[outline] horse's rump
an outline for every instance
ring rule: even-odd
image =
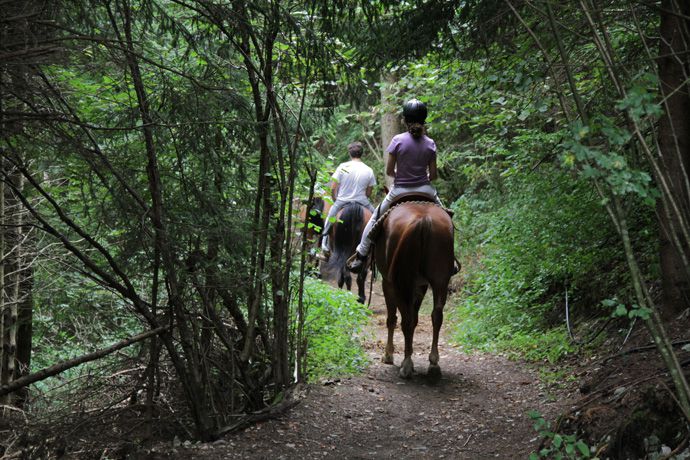
[[[424,284],[433,284],[434,280],[450,277],[453,266],[453,234],[452,223],[446,212],[440,207],[430,203],[409,203],[398,207],[391,212],[385,225],[386,242],[385,261],[379,259],[379,266],[384,265],[386,269],[382,271],[389,281],[394,284],[399,294],[405,298],[411,298],[417,285]]]
[[[365,224],[364,219],[364,208],[361,204],[354,202],[350,202],[345,205],[336,217],[338,221],[331,226],[330,234],[331,254],[326,267],[326,272],[331,273],[344,267],[348,257],[353,253],[358,243]]]
[[[439,333],[443,318],[443,310],[447,297],[447,287],[453,272],[453,228],[451,219],[445,210],[433,203],[408,202],[398,206],[391,211],[383,226],[383,236],[376,246],[376,261],[383,277],[382,285],[386,301],[388,337],[383,358],[384,363],[392,364],[394,351],[393,337],[397,319],[396,311],[400,313],[402,330],[405,338],[405,357],[401,363],[400,374],[402,378],[410,378],[414,371],[412,359],[412,343],[420,306],[429,285],[433,293],[432,325],[433,329],[428,375],[434,378],[440,377],[438,342]]]

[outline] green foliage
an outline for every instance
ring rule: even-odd
[[[550,459],[558,460],[565,459],[587,459],[598,460],[598,458],[592,454],[592,450],[588,444],[574,435],[559,434],[551,431],[551,424],[543,418],[539,412],[535,411],[531,411],[527,414],[534,422],[534,428],[539,434],[542,439],[543,448],[538,452],[530,453],[529,460]]]
[[[34,297],[32,366],[34,370],[45,368],[58,362],[92,352],[144,331],[146,326],[131,313],[119,297],[92,282],[70,273],[59,273],[54,265],[47,263],[40,266],[34,273],[35,290]],[[35,384],[40,389],[46,391],[53,387],[62,385],[64,381],[88,374],[103,361],[91,363],[70,369],[61,374],[61,380],[48,379]],[[118,355],[136,356],[140,344],[121,350]],[[120,358],[110,356],[105,361],[113,361]]]
[[[637,304],[633,304],[629,307],[625,304],[619,302],[617,298],[612,299],[606,299],[602,301],[602,305],[611,309],[613,309],[612,317],[626,317],[630,319],[640,318],[644,320],[650,319],[651,310],[646,307],[641,307]]]
[[[506,178],[476,194],[463,196],[457,203],[458,241],[463,255],[466,277],[463,295],[453,314],[458,324],[454,338],[462,344],[487,350],[519,351],[530,359],[555,361],[572,349],[563,325],[561,309],[566,283],[571,293],[592,291],[591,273],[601,271],[601,267],[620,258],[616,248],[607,244],[614,231],[599,203],[598,197],[585,182],[553,168],[547,168],[542,172]],[[603,284],[613,283],[619,275],[613,270]],[[579,300],[587,301],[582,295]]]
[[[371,312],[365,305],[358,303],[352,293],[340,289],[336,289],[325,283],[308,277],[305,281],[304,301],[306,310],[305,331],[307,339],[307,372],[310,379],[314,380],[320,378],[355,374],[361,371],[369,362],[361,342]]]
[[[568,382],[572,382],[578,379],[577,378],[570,369],[559,366],[555,366],[551,367],[547,366],[543,366],[539,368],[539,381],[549,386],[554,386],[558,388],[565,388]]]
[[[561,146],[564,152],[563,162],[566,166],[577,167],[583,178],[604,182],[613,195],[624,195],[631,193],[641,197],[649,206],[654,205],[656,194],[651,187],[651,177],[648,172],[631,167],[625,153],[624,146],[630,141],[631,135],[623,128],[617,126],[612,118],[604,115],[598,115],[588,126],[584,126],[579,122],[574,123],[571,128],[571,135],[565,138]],[[604,140],[604,147],[593,146],[592,142],[598,140]]]

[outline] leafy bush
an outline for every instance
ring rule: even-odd
[[[571,305],[576,302],[581,311],[596,308],[600,300],[624,285],[624,265],[615,242],[615,233],[595,193],[588,184],[552,167],[541,172],[511,176],[474,194],[467,194],[456,203],[459,241],[465,261],[465,278],[464,295],[455,311],[456,328],[455,339],[462,344],[485,350],[517,350],[529,359],[555,361],[572,349],[563,323],[563,301],[566,284],[571,296]],[[603,273],[593,280],[592,273]]]
[[[306,278],[304,288],[304,299],[306,311],[305,335],[308,339],[307,348],[307,372],[310,379],[314,379],[359,373],[368,363],[368,358],[361,345],[365,327],[371,314],[369,309],[364,305],[359,303],[353,294],[347,291],[334,288],[318,279]]]
[[[38,265],[34,273],[34,304],[32,324],[33,332],[32,367],[33,371],[100,349],[143,331],[146,326],[130,313],[126,305],[111,292],[90,281],[66,272],[60,272],[56,267],[47,263]],[[119,359],[112,355],[95,363],[84,364],[61,373],[59,379],[48,379],[36,383],[36,387],[44,391],[63,385],[64,381],[92,372],[95,367]],[[116,355],[136,355],[141,344],[124,348]]]
[[[544,447],[538,452],[530,453],[529,460],[550,459],[554,459],[558,460],[565,459],[587,459],[598,460],[597,456],[592,454],[592,448],[585,442],[574,435],[561,434],[551,431],[551,424],[542,417],[541,414],[535,411],[531,411],[527,414],[534,422],[534,428],[543,440]]]

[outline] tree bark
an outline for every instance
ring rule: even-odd
[[[385,183],[388,190],[392,189],[393,183],[393,178],[386,175],[385,172],[388,159],[388,154],[386,150],[393,137],[402,131],[402,124],[398,113],[399,101],[396,100],[394,86],[398,79],[397,75],[391,72],[387,72],[382,75],[381,100],[383,111],[381,118],[381,145],[383,149],[383,163]]]
[[[6,245],[5,230],[6,214],[5,197],[6,189],[4,181],[0,181],[0,387],[9,384],[10,380],[10,375],[8,371],[8,364],[10,359],[9,340],[9,308],[5,302],[5,293],[6,285],[5,281],[6,267]],[[9,404],[9,396],[4,396],[0,398],[0,404],[6,405]],[[1,167],[5,169],[6,161],[0,161]]]
[[[17,344],[16,359],[17,365],[15,368],[14,380],[20,379],[29,374],[31,369],[32,339],[33,327],[32,329],[33,313],[33,269],[31,265],[22,266],[20,286],[20,298],[18,306],[17,331]],[[18,407],[22,407],[26,401],[28,396],[27,388],[22,388],[15,393],[16,398],[15,402]],[[33,246],[29,249],[33,251]]]
[[[690,275],[682,262],[681,251],[688,253],[687,244],[674,244],[674,232],[679,232],[679,227],[690,221],[690,196],[688,190],[688,177],[687,173],[690,169],[690,97],[688,90],[687,80],[689,64],[687,51],[690,38],[688,33],[689,21],[674,13],[690,14],[690,6],[685,2],[677,2],[673,0],[662,0],[660,29],[661,39],[658,67],[661,95],[665,99],[664,112],[659,123],[659,141],[661,160],[660,165],[680,209],[681,217],[665,209],[664,201],[659,199],[658,214],[660,223],[659,248],[660,263],[662,275],[662,314],[668,320],[688,306],[690,298]],[[675,238],[676,242],[684,241],[684,238]]]

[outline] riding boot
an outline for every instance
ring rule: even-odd
[[[347,260],[346,265],[349,270],[354,273],[360,273],[364,267],[368,256],[366,255],[362,255],[358,252],[356,252]]]
[[[445,206],[441,200],[438,194],[436,194],[435,197],[435,202],[443,209],[444,209],[451,219],[454,217],[454,211],[451,209]]]
[[[330,254],[329,239],[329,235],[325,233],[322,237],[321,252],[320,258],[325,261],[328,261]]]

